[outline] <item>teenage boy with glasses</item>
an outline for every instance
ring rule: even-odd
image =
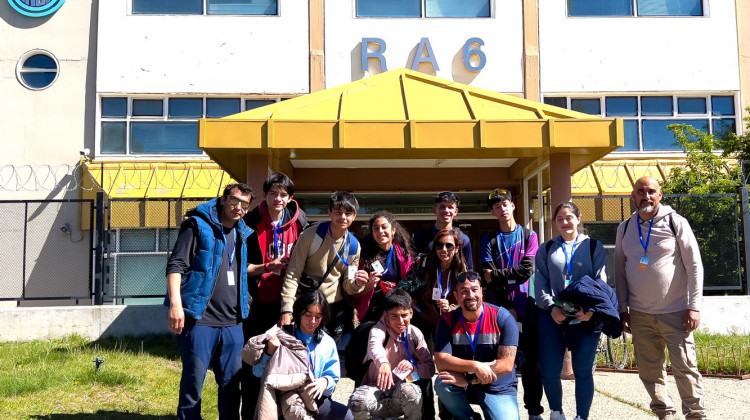
[[[538,238],[536,233],[517,224],[514,219],[515,206],[510,192],[503,189],[495,189],[488,195],[488,207],[491,214],[496,217],[499,223],[499,228],[483,237],[481,242],[480,259],[488,291],[488,301],[508,309],[517,321],[520,333],[519,342],[519,365],[524,391],[524,404],[531,420],[541,420],[543,388],[538,365],[538,355],[539,335],[538,330],[539,310],[529,289],[535,266],[535,258],[538,248]]]
[[[506,309],[483,302],[483,294],[479,274],[474,272],[464,272],[457,277],[454,292],[459,308],[442,316],[438,325],[435,343],[435,362],[439,373],[435,383],[435,391],[439,399],[456,419],[462,420],[476,418],[470,404],[478,404],[483,411],[485,419],[519,419],[517,397],[517,381],[514,362],[518,343],[518,327],[513,317]]]
[[[436,217],[436,221],[434,226],[423,229],[413,235],[413,240],[416,251],[421,254],[428,254],[432,248],[432,242],[434,237],[440,230],[447,229],[460,232],[464,255],[468,269],[473,270],[473,262],[471,245],[469,237],[458,228],[453,226],[453,220],[459,211],[458,207],[460,202],[458,197],[449,191],[439,193],[436,197],[432,210]]]
[[[245,184],[231,184],[226,187],[222,196],[200,205],[183,221],[174,249],[168,260],[166,269],[167,291],[165,305],[169,306],[168,328],[178,335],[183,367],[177,412],[177,419],[200,419],[202,388],[208,367],[213,370],[218,387],[218,410],[220,419],[239,419],[240,399],[239,374],[241,367],[241,352],[244,342],[241,322],[249,315],[249,297],[247,283],[247,259],[246,240],[253,231],[242,220],[252,200],[252,189]]]

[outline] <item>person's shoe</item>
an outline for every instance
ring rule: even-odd
[[[529,415],[529,420],[543,420],[543,418],[539,415]]]
[[[574,419],[575,420],[586,420],[581,417],[577,415]]]
[[[675,414],[671,413],[667,413],[663,415],[658,417],[661,420],[676,420],[676,418]]]
[[[564,415],[561,411],[552,411],[550,414],[550,420],[566,420],[565,416]]]

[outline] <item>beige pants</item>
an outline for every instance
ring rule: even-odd
[[[701,376],[698,371],[694,338],[692,333],[686,332],[682,324],[684,311],[661,314],[651,314],[630,310],[630,324],[638,367],[639,376],[651,398],[650,408],[660,419],[677,412],[667,390],[666,383],[665,346],[669,353],[671,367],[682,403],[682,411],[686,418],[705,418],[702,382]]]

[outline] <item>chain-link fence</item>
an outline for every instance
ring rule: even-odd
[[[664,195],[662,203],[671,206],[689,222],[698,242],[704,267],[704,290],[742,290],[742,262],[740,254],[740,207],[738,194],[721,194],[699,195],[674,194]],[[589,197],[576,197],[575,202],[581,209],[585,229],[590,236],[601,241],[604,245],[607,252],[607,275],[609,284],[614,285],[614,250],[617,226],[632,214],[635,209],[629,196],[591,196]]]
[[[30,200],[26,201],[0,201],[0,242],[3,246],[3,251],[0,255],[0,301],[58,300],[79,300],[91,298],[92,263],[93,259],[91,229],[94,204],[92,200]]]

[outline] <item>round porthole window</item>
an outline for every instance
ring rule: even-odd
[[[48,51],[40,50],[34,50],[23,55],[19,61],[16,69],[17,77],[20,83],[26,87],[33,90],[41,90],[47,88],[57,79],[59,72],[59,67],[57,59]]]
[[[9,3],[17,12],[29,17],[43,17],[48,16],[54,13],[64,4],[65,0],[8,0]]]

